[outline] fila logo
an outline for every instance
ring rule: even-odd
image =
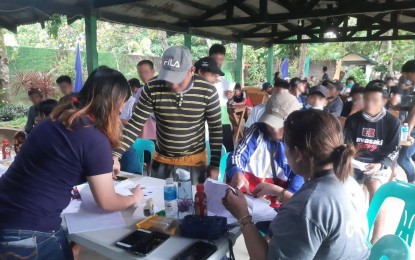
[[[362,136],[374,138],[372,137],[375,137],[375,129],[373,128],[363,128],[362,131]]]
[[[165,60],[164,59],[163,66],[168,66],[173,67],[180,68],[180,64],[178,60],[174,62],[173,63],[173,59],[169,58],[171,59]]]

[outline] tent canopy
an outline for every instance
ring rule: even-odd
[[[0,26],[15,32],[18,25],[34,23],[38,22],[42,24],[54,14],[66,15],[69,23],[83,17],[95,17],[100,20],[164,30],[172,32],[183,33],[233,42],[241,42],[249,45],[261,47],[268,47],[274,44],[291,43],[337,42],[352,41],[371,41],[399,39],[415,39],[415,1],[410,0],[258,0],[80,0],[1,0],[0,5]]]

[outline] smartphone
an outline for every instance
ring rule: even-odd
[[[173,259],[176,260],[206,260],[211,256],[217,251],[217,246],[202,241],[198,241],[193,244],[187,248],[177,256]]]
[[[163,243],[171,236],[159,233],[141,229],[137,229],[137,230],[120,240],[120,241],[116,242],[116,246],[125,249],[134,254],[140,256],[146,256],[148,255]]]
[[[129,178],[121,176],[116,176],[116,180],[119,181],[127,180]]]

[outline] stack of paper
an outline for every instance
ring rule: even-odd
[[[237,222],[237,219],[233,217],[231,213],[223,206],[222,202],[222,198],[225,197],[226,191],[230,186],[224,183],[216,181],[211,179],[207,179],[204,185],[204,190],[206,194],[207,198],[207,203],[208,215],[213,216],[222,216],[228,218],[228,224],[233,224]],[[246,198],[248,207],[248,211],[252,216],[254,222],[266,221],[270,221],[276,217],[277,213],[274,209],[269,206],[269,202],[263,199],[259,198],[255,198],[246,194]]]

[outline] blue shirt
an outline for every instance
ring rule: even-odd
[[[80,119],[73,125],[72,130],[68,130],[62,123],[47,119],[35,127],[24,143],[21,150],[8,170],[0,179],[0,229],[20,229],[47,232],[59,229],[61,224],[60,215],[63,209],[67,207],[71,199],[71,192],[73,187],[85,181],[87,176],[103,174],[112,172],[112,149],[108,139],[102,132],[94,127],[90,118],[85,116]]]

